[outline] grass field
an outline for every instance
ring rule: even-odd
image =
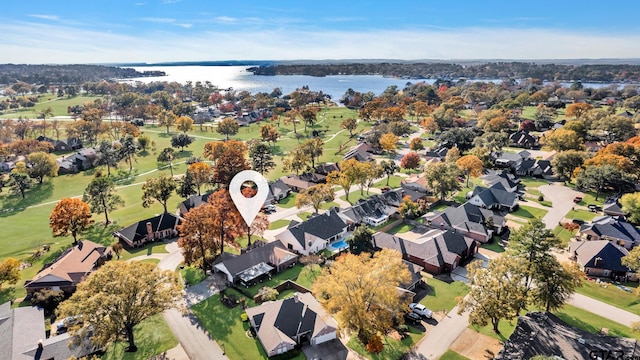
[[[24,108],[16,110],[6,110],[1,113],[0,118],[5,119],[15,119],[21,116],[24,118],[34,119],[38,118],[38,112],[50,107],[54,110],[54,116],[68,116],[67,109],[68,106],[82,105],[86,102],[92,102],[97,99],[101,99],[101,96],[78,96],[70,98],[65,97],[59,98],[54,94],[39,95],[39,102],[32,108]]]
[[[201,268],[197,268],[192,266],[185,266],[180,272],[184,280],[187,285],[194,285],[199,283],[205,279],[206,275]]]
[[[449,349],[438,359],[441,360],[469,360],[468,358],[454,351]]]
[[[103,360],[145,360],[155,355],[160,354],[178,345],[178,341],[174,336],[161,314],[157,314],[147,319],[134,328],[134,337],[138,350],[134,353],[125,352],[128,343],[123,341],[108,345],[106,353],[102,357]]]
[[[614,284],[606,284],[592,282],[585,280],[583,282],[583,286],[576,289],[576,292],[590,297],[638,315],[640,315],[640,299],[636,294],[627,292],[619,288]],[[639,284],[632,282],[623,284],[628,287],[634,288]]]
[[[562,226],[559,225],[555,227],[553,231],[554,235],[560,239],[563,247],[566,247],[573,237],[577,231],[570,231],[562,227]]]
[[[425,279],[430,290],[426,297],[420,302],[422,304],[433,311],[437,311],[446,310],[446,312],[452,311],[450,310],[458,304],[456,298],[465,296],[469,292],[469,287],[464,283],[456,281],[449,284],[443,281],[429,277]]]
[[[548,211],[546,210],[541,209],[524,205],[520,205],[518,210],[515,210],[517,211],[511,213],[511,215],[523,218],[530,219],[536,218],[541,219],[546,215]]]
[[[290,220],[284,219],[280,219],[282,220],[278,220],[269,224],[269,230],[274,230],[283,228],[287,226],[290,222]]]
[[[575,210],[572,210],[568,212],[565,216],[566,218],[571,219],[577,219],[586,221],[590,221],[594,218],[600,214],[598,214],[590,211],[579,209]]]

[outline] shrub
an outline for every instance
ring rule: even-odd
[[[260,289],[257,296],[261,297],[262,301],[271,301],[276,299],[279,293],[276,289],[269,287],[264,286]]]
[[[538,201],[544,201],[544,196],[543,195],[539,195],[538,197]]]
[[[382,340],[379,335],[373,335],[369,341],[366,346],[367,351],[371,353],[380,353],[383,349],[384,344],[383,346]]]
[[[241,318],[242,322],[247,322],[248,320],[248,316],[244,311],[241,315]]]

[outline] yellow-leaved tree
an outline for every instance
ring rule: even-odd
[[[75,245],[77,242],[77,236],[88,228],[89,225],[93,223],[91,211],[89,205],[80,199],[74,198],[62,198],[56,205],[50,215],[50,226],[54,236],[63,236],[72,235]]]

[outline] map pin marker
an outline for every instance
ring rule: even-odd
[[[251,170],[244,170],[233,177],[229,186],[229,193],[236,207],[247,225],[250,226],[267,199],[269,192],[269,186],[267,180],[258,172]],[[242,193],[242,185],[250,180],[257,185],[257,191],[256,195],[250,198],[245,197]]]

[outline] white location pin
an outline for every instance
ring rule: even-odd
[[[229,193],[236,207],[248,226],[250,226],[267,199],[269,192],[269,186],[267,180],[258,172],[251,170],[244,170],[234,176],[229,185]],[[255,183],[257,187],[257,191],[256,195],[250,198],[245,197],[242,193],[242,186],[246,181],[251,181]]]

